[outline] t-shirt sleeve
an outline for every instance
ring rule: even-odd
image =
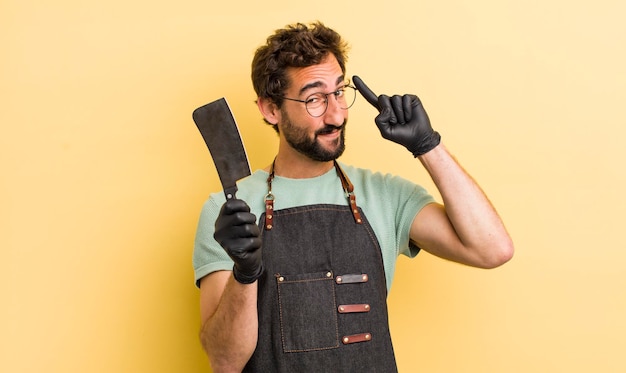
[[[394,203],[396,203],[395,210],[397,246],[397,255],[403,254],[409,257],[415,257],[421,249],[411,242],[409,237],[411,226],[417,214],[428,204],[435,202],[434,198],[421,186],[397,176],[393,176],[387,179],[388,186],[394,191],[392,192],[396,197]]]
[[[193,263],[196,286],[199,286],[200,279],[213,272],[223,270],[232,270],[233,265],[232,261],[220,245],[213,239],[215,221],[219,213],[223,201],[219,202],[213,194],[204,204],[201,211],[195,238],[193,256]]]
[[[403,209],[398,211],[403,214],[399,217],[400,221],[400,229],[399,234],[403,242],[399,246],[400,251],[399,254],[402,254],[412,258],[419,254],[420,248],[410,240],[409,234],[410,232],[411,226],[417,214],[428,204],[435,202],[434,198],[422,187],[418,185],[414,185],[413,190]]]

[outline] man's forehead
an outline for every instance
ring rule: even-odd
[[[290,83],[289,86],[292,91],[296,90],[300,93],[313,88],[333,88],[343,82],[344,78],[344,73],[333,55],[332,60],[327,58],[319,64],[306,67],[292,67],[288,69],[287,74]]]

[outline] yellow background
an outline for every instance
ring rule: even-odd
[[[273,159],[277,138],[257,114],[248,71],[254,49],[275,29],[289,23],[319,19],[343,34],[353,47],[347,73],[360,75],[377,93],[416,93],[422,98],[434,125],[447,145],[484,188],[499,211],[516,243],[516,257],[504,267],[491,271],[467,268],[424,255],[412,261],[401,259],[390,299],[391,326],[401,372],[626,372],[626,254],[623,236],[625,175],[626,23],[626,3],[616,0],[495,1],[487,0],[350,2],[324,1],[155,1],[3,0],[0,4],[0,249],[0,372],[204,372],[209,367],[197,340],[199,317],[191,264],[192,245],[199,210],[208,193],[220,188],[209,153],[191,119],[192,109],[225,95],[237,117],[253,168],[263,167]],[[360,98],[352,109],[345,162],[402,175],[435,190],[420,165],[401,147],[381,139],[373,123],[374,111]]]

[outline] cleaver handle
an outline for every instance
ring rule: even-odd
[[[233,199],[236,198],[236,193],[238,189],[236,185],[228,188],[226,188],[224,189],[224,193],[227,200]]]

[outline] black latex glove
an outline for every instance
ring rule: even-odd
[[[254,214],[250,213],[250,208],[244,201],[235,198],[226,201],[222,207],[215,223],[215,229],[214,238],[224,249],[234,262],[233,273],[235,279],[242,284],[250,284],[257,280],[263,272],[260,231],[256,223],[256,218]]]
[[[410,94],[389,96],[385,95],[378,96],[372,91],[367,86],[358,76],[353,76],[353,81],[356,87],[363,97],[381,113],[375,118],[375,122],[384,138],[405,146],[415,157],[422,155],[436,147],[440,142],[440,135],[432,129],[428,116],[423,107],[419,98],[415,95]]]

